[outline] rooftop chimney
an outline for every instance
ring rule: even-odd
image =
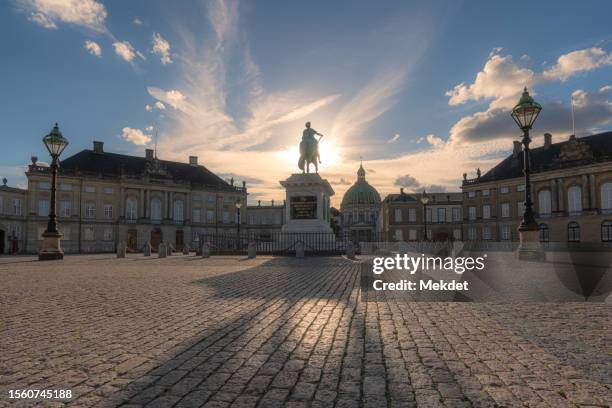
[[[189,164],[192,166],[197,166],[198,164],[198,157],[196,156],[189,156]]]
[[[93,143],[93,152],[96,153],[100,154],[104,153],[103,147],[104,143],[104,142],[94,140]]]
[[[513,141],[513,158],[517,158],[521,151],[521,142],[519,141]]]
[[[145,156],[147,160],[153,160],[154,156],[154,150],[152,149],[145,149]]]
[[[400,189],[400,194],[404,194],[404,189],[402,186]]]
[[[547,149],[551,146],[552,142],[552,135],[549,133],[545,133],[544,136],[544,148]]]

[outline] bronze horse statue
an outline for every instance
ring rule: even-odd
[[[316,173],[318,173],[318,164],[321,163],[318,147],[319,142],[323,136],[314,129],[310,127],[310,121],[305,124],[306,128],[303,132],[302,140],[300,143],[300,158],[298,162],[298,166],[302,171],[304,173],[309,173],[310,164],[314,164]],[[315,134],[320,136],[319,140],[315,139]]]

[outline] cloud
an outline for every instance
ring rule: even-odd
[[[351,185],[352,183],[344,178],[340,178],[339,180],[330,180],[330,184],[335,185]]]
[[[166,108],[165,104],[160,101],[157,101],[153,104],[146,104],[145,107],[146,111],[150,112],[154,110],[154,109],[161,110],[165,110]]]
[[[440,138],[432,134],[430,134],[426,136],[425,139],[431,146],[436,147],[442,146],[445,142]]]
[[[144,145],[151,142],[151,135],[146,134],[141,130],[128,127],[124,127],[122,130],[122,137],[126,140],[137,145]]]
[[[406,175],[400,176],[396,178],[393,184],[396,186],[404,187],[404,188],[408,187],[412,187],[417,188],[421,185],[414,177],[407,174]]]
[[[17,3],[20,8],[29,14],[29,19],[34,22],[48,29],[56,29],[59,22],[80,26],[97,32],[106,33],[105,21],[107,16],[107,12],[105,6],[95,0],[18,0]]]
[[[612,53],[605,52],[602,48],[595,47],[586,49],[574,51],[559,57],[556,64],[551,68],[542,73],[542,77],[547,80],[558,80],[565,81],[570,77],[580,72],[590,71],[608,65],[612,65]]]
[[[143,21],[138,18],[134,18],[133,20],[133,24],[136,25],[143,25]]]
[[[159,88],[152,87],[148,87],[147,90],[150,95],[159,100],[155,103],[154,107],[162,110],[166,108],[164,104],[169,105],[175,109],[184,110],[187,114],[190,110],[189,105],[186,101],[185,95],[180,91],[175,89],[167,90],[163,90]]]
[[[84,47],[93,55],[97,57],[101,57],[102,53],[101,47],[97,43],[93,41],[87,40],[85,43]]]
[[[115,53],[123,59],[128,62],[132,62],[136,55],[133,46],[127,41],[123,41],[121,42],[115,42],[112,44],[115,50]]]
[[[398,133],[399,134],[395,134],[392,138],[387,141],[387,143],[393,143],[397,142],[400,138],[400,134]]]
[[[161,61],[163,65],[169,64],[173,62],[170,57],[170,46],[169,42],[162,37],[159,33],[154,33],[152,43],[152,52],[160,57]]]

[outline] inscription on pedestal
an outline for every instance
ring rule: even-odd
[[[302,219],[317,219],[317,196],[294,196],[290,198],[290,209],[291,219],[297,220]]]

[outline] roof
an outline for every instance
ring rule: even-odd
[[[202,165],[197,165],[156,159],[105,152],[101,153],[86,149],[61,161],[60,173],[87,173],[94,174],[104,177],[118,177],[125,175],[138,177],[149,176],[150,178],[180,180],[189,182],[193,185],[207,186],[227,190],[235,190],[235,188]]]
[[[530,151],[532,173],[579,166],[612,160],[612,131],[579,138],[572,137],[562,142],[554,143],[547,147],[541,146]],[[514,178],[523,176],[523,151],[516,155],[512,154],[506,158],[478,179],[468,180],[466,184],[487,182]]]
[[[349,205],[372,204],[381,204],[381,199],[377,190],[367,182],[365,177],[366,173],[362,165],[361,164],[357,172],[357,180],[345,193],[342,200],[341,209]]]
[[[461,203],[463,197],[461,192],[442,192],[438,193],[426,193],[430,200],[428,205],[446,204]],[[384,200],[385,203],[395,202],[420,203],[421,193],[406,193],[402,191],[401,193],[397,194],[389,194]]]

